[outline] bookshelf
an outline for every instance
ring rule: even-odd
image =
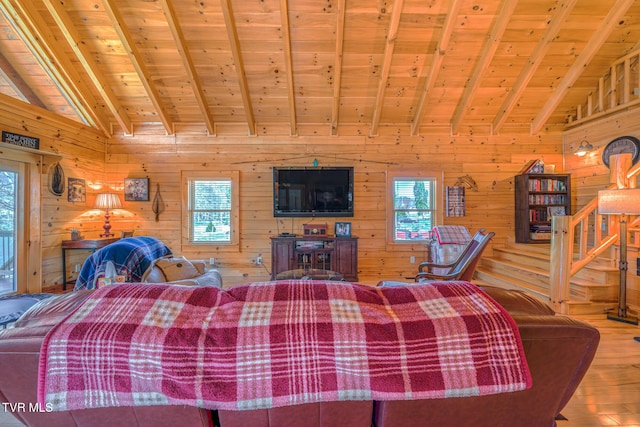
[[[551,221],[552,215],[571,215],[570,174],[522,174],[515,177],[515,221],[516,243],[549,243],[551,235]]]

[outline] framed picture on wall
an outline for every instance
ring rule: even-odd
[[[446,216],[449,217],[458,217],[465,216],[466,214],[465,191],[465,187],[459,186],[446,186],[446,207],[447,205]]]
[[[74,178],[69,177],[67,185],[68,189],[68,201],[74,203],[81,203],[86,202],[86,184],[84,179]]]
[[[149,201],[149,178],[124,178],[124,201]]]
[[[351,235],[351,223],[349,222],[336,222],[335,225],[335,236],[338,237],[350,237]]]

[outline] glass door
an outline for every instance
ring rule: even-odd
[[[18,209],[20,205],[20,173],[21,169],[20,164],[4,160],[0,160],[0,295],[15,292],[17,291],[17,249],[16,245],[19,240],[20,231]]]

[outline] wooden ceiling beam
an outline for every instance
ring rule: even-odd
[[[507,119],[508,115],[512,112],[533,76],[544,59],[549,48],[559,32],[578,0],[568,0],[559,3],[559,8],[552,18],[545,32],[539,41],[520,74],[516,82],[508,94],[493,122],[493,132],[498,132]]]
[[[423,87],[421,91],[421,95],[416,107],[414,117],[411,123],[411,135],[416,135],[422,122],[424,111],[424,107],[428,96],[434,85],[436,79],[440,70],[454,30],[459,11],[461,7],[463,0],[452,0],[448,11],[446,17],[445,23],[441,32],[439,40],[434,53],[434,57]]]
[[[617,0],[601,24],[561,81],[554,89],[552,94],[533,121],[531,132],[536,133],[540,132],[549,118],[575,82],[580,76],[586,67],[600,49],[615,27],[630,7],[634,2],[634,0]]]
[[[97,100],[93,96],[77,71],[64,52],[52,42],[57,39],[48,28],[44,20],[31,2],[21,2],[10,0],[0,0],[6,11],[10,15],[16,31],[44,69],[58,87],[61,93],[84,122],[101,130],[108,136],[112,133],[108,120],[100,110]]]
[[[193,91],[198,105],[204,117],[206,127],[209,134],[214,136],[215,132],[214,120],[207,103],[205,94],[203,89],[194,64],[185,40],[184,34],[178,22],[177,16],[170,0],[159,0],[176,44]]]
[[[221,0],[221,4],[227,33],[231,48],[231,52],[233,57],[240,91],[244,107],[248,128],[249,135],[256,136],[256,126],[253,108],[251,98],[248,87],[244,64],[240,50],[240,46],[231,0]]]
[[[133,127],[124,107],[120,104],[112,90],[110,85],[106,80],[100,71],[89,50],[83,42],[71,19],[65,9],[63,3],[58,1],[46,0],[42,1],[55,21],[63,35],[90,78],[95,88],[101,95],[102,99],[124,131],[129,134],[133,134]]]
[[[335,58],[333,80],[332,118],[331,119],[331,136],[337,136],[338,132],[338,124],[340,108],[340,97],[342,73],[343,55],[345,18],[346,0],[339,0],[336,24],[336,41]]]
[[[25,82],[6,57],[0,51],[0,70],[6,81],[10,84],[13,89],[24,101],[42,108],[46,109],[45,105],[42,101]]]
[[[108,15],[124,49],[127,53],[132,65],[135,69],[142,84],[155,109],[158,116],[164,127],[167,134],[174,135],[174,126],[168,115],[160,98],[160,95],[155,85],[151,80],[150,74],[135,45],[135,43],[129,32],[124,26],[125,19],[119,11],[114,0],[103,0],[103,6]]]
[[[378,83],[378,88],[376,98],[374,105],[370,135],[377,135],[379,124],[381,117],[386,88],[390,70],[390,67],[395,47],[395,42],[399,26],[404,0],[395,0],[392,11],[391,18],[386,40],[380,79]]]
[[[280,0],[280,7],[283,49],[285,58],[287,81],[288,102],[289,108],[290,131],[291,135],[297,135],[297,114],[295,98],[295,90],[293,72],[293,66],[291,44],[290,28],[288,6],[288,0]]]
[[[517,4],[517,1],[509,0],[503,0],[501,6],[488,38],[484,44],[471,76],[464,89],[453,116],[451,128],[453,134],[457,134],[464,115],[474,98],[479,85],[494,56]]]

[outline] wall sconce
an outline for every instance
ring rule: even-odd
[[[634,317],[627,317],[626,294],[626,288],[628,264],[627,259],[627,215],[640,215],[640,189],[634,188],[620,189],[602,190],[598,192],[598,214],[620,215],[620,225],[619,236],[620,240],[619,273],[619,292],[618,315],[616,316],[609,314],[607,319],[638,325],[638,319]]]
[[[586,140],[582,140],[580,144],[574,153],[576,155],[580,157],[585,156],[586,154],[594,149],[593,145],[591,144],[585,139]]]
[[[118,194],[112,193],[101,193],[97,195],[95,202],[94,209],[105,210],[105,222],[103,226],[105,232],[99,236],[107,238],[113,236],[115,235],[110,232],[111,226],[109,220],[110,216],[109,209],[118,209],[122,207],[120,199]]]

